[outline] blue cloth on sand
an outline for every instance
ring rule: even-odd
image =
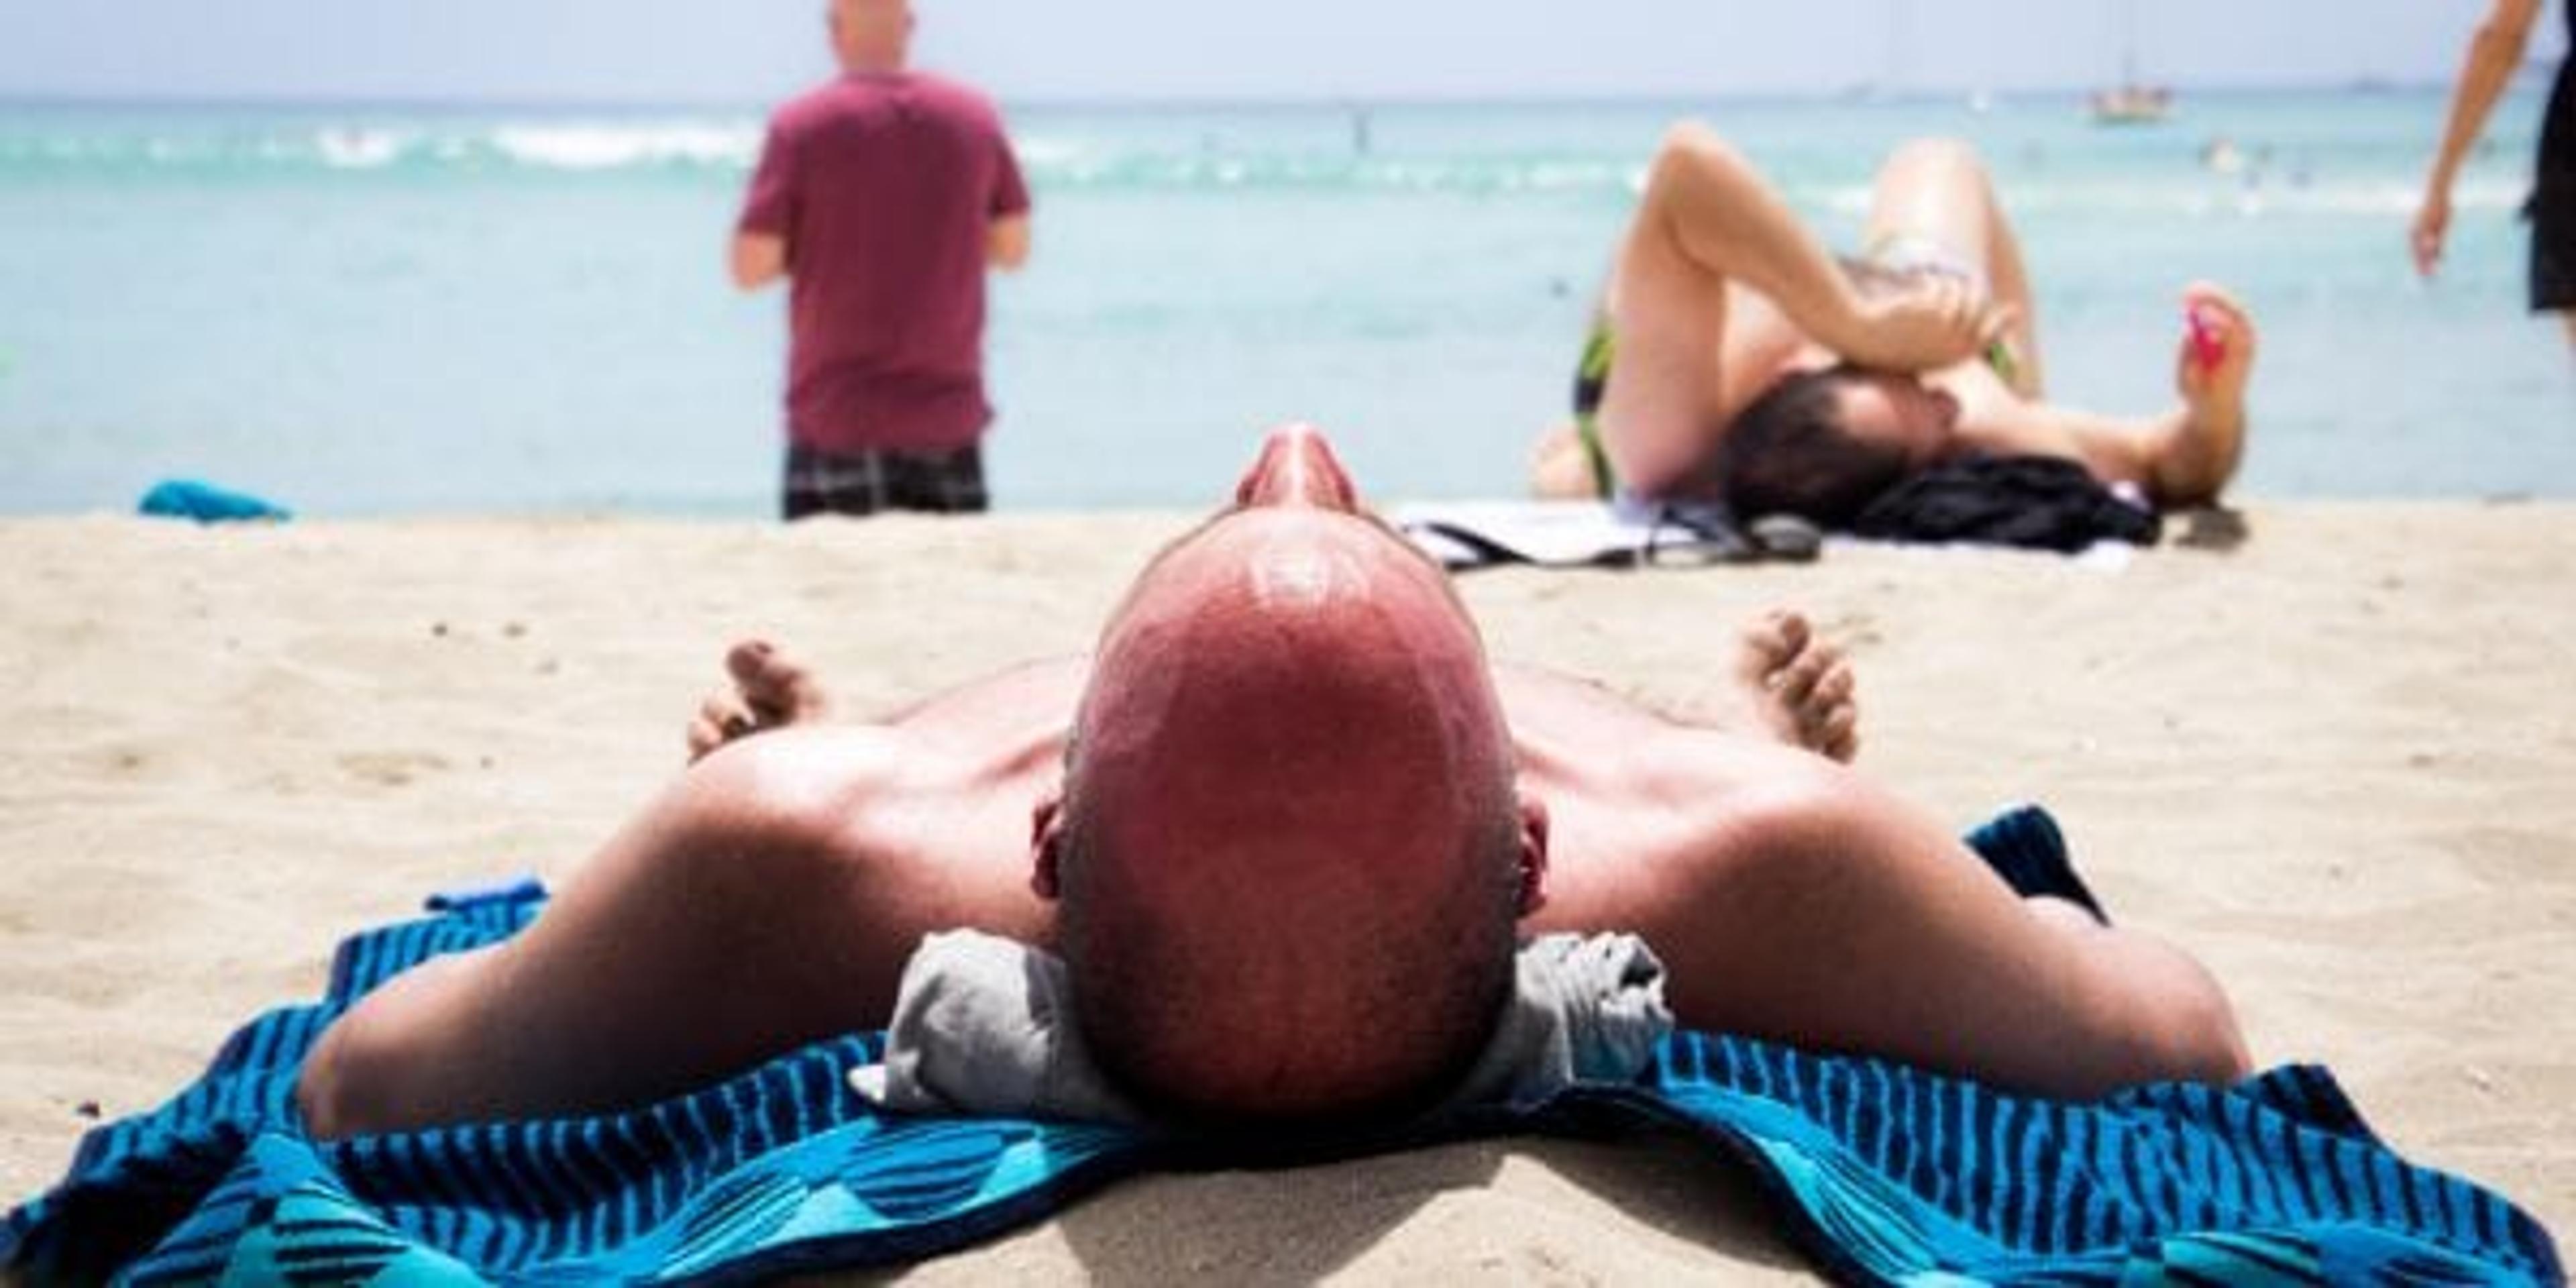
[[[288,510],[257,497],[195,480],[168,480],[155,485],[138,504],[138,512],[145,516],[189,520],[206,524],[263,521],[285,521],[292,517]]]
[[[343,945],[321,1004],[269,1013],[234,1035],[203,1078],[161,1109],[92,1131],[62,1186],[0,1221],[0,1263],[36,1280],[160,1282],[740,1282],[784,1273],[903,1262],[944,1253],[1041,1219],[1100,1186],[1147,1169],[1228,1166],[1243,1161],[1213,1147],[1136,1129],[1003,1118],[915,1118],[880,1114],[848,1086],[847,1074],[882,1057],[878,1035],[855,1035],[793,1052],[725,1084],[628,1114],[572,1121],[482,1125],[317,1145],[302,1133],[291,1102],[296,1070],[321,1028],[362,994],[423,959],[505,939],[537,916],[543,896],[525,889],[450,904],[435,916],[357,936]],[[2376,1139],[2324,1069],[2289,1066],[2230,1089],[2160,1084],[2084,1105],[2037,1101],[1883,1062],[1823,1056],[1735,1037],[1676,1033],[1636,1082],[1582,1084],[1536,1107],[1463,1114],[1435,1137],[1659,1127],[1742,1162],[1758,1180],[1786,1234],[1826,1272],[1848,1282],[2557,1284],[2565,1277],[2549,1235],[2528,1215],[2482,1187],[2407,1163]]]

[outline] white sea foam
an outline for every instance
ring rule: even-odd
[[[392,131],[339,127],[331,127],[320,131],[314,138],[314,145],[324,164],[334,169],[363,170],[379,169],[393,164],[401,159],[407,145],[405,135]]]
[[[1041,136],[1024,135],[1014,138],[1014,153],[1024,166],[1072,166],[1091,156],[1092,150],[1076,144]]]
[[[518,165],[576,171],[596,171],[663,165],[749,166],[757,157],[761,139],[757,128],[696,123],[669,124],[521,124],[500,126],[491,133],[491,146]]]

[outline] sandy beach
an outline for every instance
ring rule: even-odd
[[[320,522],[218,532],[111,517],[0,522],[0,699],[10,734],[0,758],[0,1202],[20,1203],[57,1178],[87,1126],[154,1106],[189,1080],[237,1023],[318,991],[331,948],[347,932],[409,915],[427,891],[525,871],[560,879],[681,761],[681,726],[732,637],[756,632],[796,643],[826,667],[847,711],[866,711],[1028,657],[1078,651],[1129,575],[1181,515],[1035,516],[798,526],[593,520]],[[1962,827],[2021,799],[2048,803],[2115,916],[2170,935],[2208,961],[2238,1000],[2258,1061],[2328,1063],[2403,1154],[2500,1188],[2566,1240],[2576,1223],[2576,700],[2565,649],[2576,636],[2576,506],[2256,503],[2233,550],[2170,545],[2114,569],[2025,554],[1840,547],[1814,567],[1474,575],[1463,584],[1496,655],[1583,672],[1650,700],[1686,703],[1718,683],[1729,630],[1760,606],[1798,604],[1855,653],[1862,675],[1864,766]],[[1556,1282],[1807,1277],[1739,1177],[1686,1145],[1484,1142],[1309,1171],[1155,1179],[1117,1187],[1042,1227],[918,1271],[922,1281],[1413,1281],[1431,1277]]]

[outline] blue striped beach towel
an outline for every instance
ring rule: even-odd
[[[481,1125],[318,1145],[299,1132],[290,1101],[299,1062],[325,1024],[370,989],[421,960],[508,937],[535,917],[544,895],[531,886],[433,903],[429,918],[363,934],[343,944],[321,1003],[264,1015],[234,1035],[203,1078],[157,1111],[96,1129],[83,1142],[62,1185],[0,1221],[0,1263],[42,1283],[734,1283],[790,1272],[904,1263],[958,1249],[1043,1218],[1101,1186],[1148,1169],[1236,1165],[1177,1140],[1103,1125],[884,1117],[849,1089],[845,1075],[880,1053],[876,1034],[811,1045],[725,1084],[632,1113],[573,1121]],[[2038,1101],[1880,1061],[1821,1056],[1739,1037],[1677,1034],[1637,1084],[1582,1086],[1531,1112],[1489,1112],[1394,1145],[1499,1133],[1585,1133],[1653,1126],[1741,1161],[1758,1180],[1786,1234],[1833,1278],[1853,1283],[2558,1285],[2566,1280],[2550,1237],[2530,1216],[2478,1185],[2408,1164],[2376,1139],[2324,1069],[2287,1067],[2235,1087],[2151,1086],[2085,1105]],[[2005,819],[1975,837],[2010,880],[2071,880],[2044,814]]]

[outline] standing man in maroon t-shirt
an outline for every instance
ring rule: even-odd
[[[988,508],[978,442],[993,416],[981,380],[986,268],[1017,269],[1028,256],[1030,199],[997,110],[979,90],[906,68],[914,19],[909,0],[830,0],[829,27],[842,76],[784,106],[773,118],[732,247],[732,277],[746,291],[786,278],[791,282],[785,517],[898,509],[956,513]]]

